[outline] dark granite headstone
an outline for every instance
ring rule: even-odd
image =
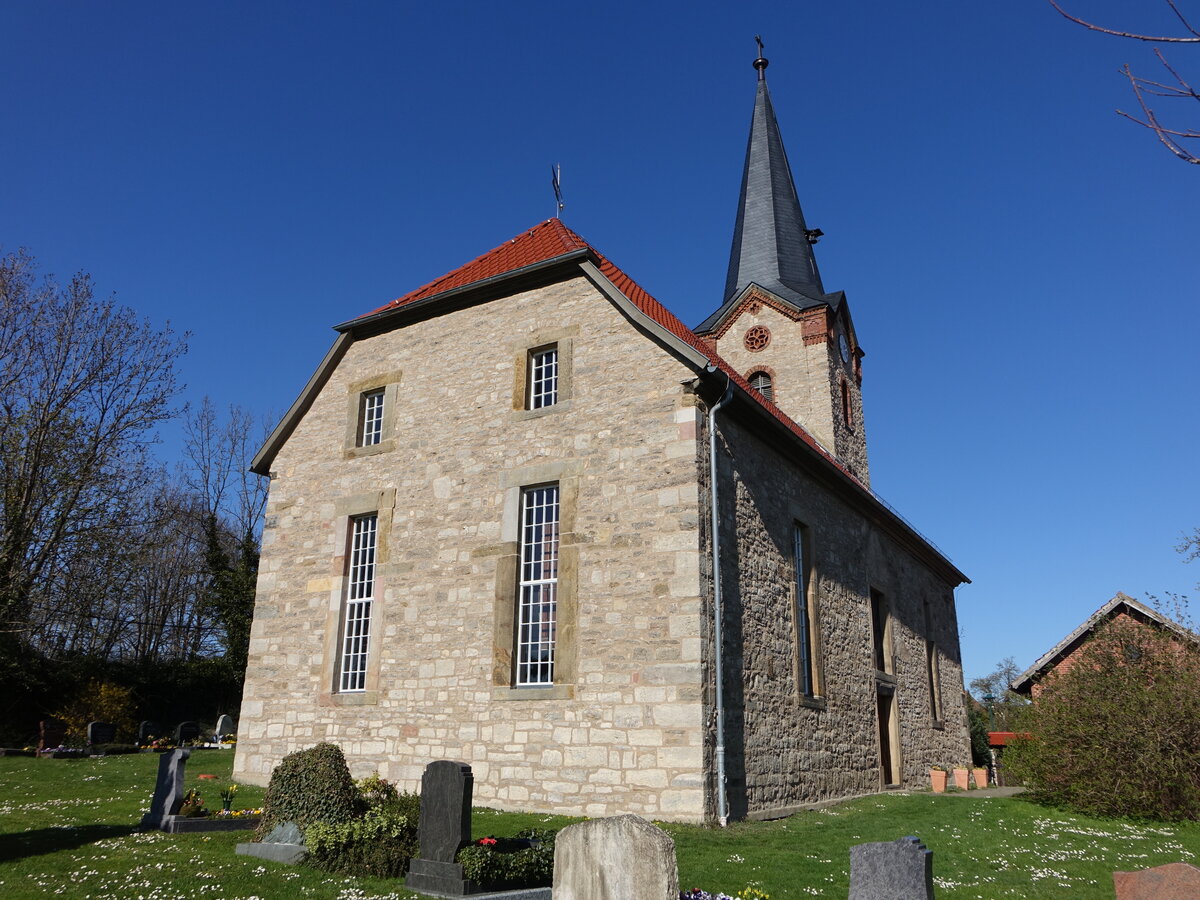
[[[138,731],[138,744],[144,744],[149,743],[152,739],[164,737],[165,735],[160,724],[152,721],[147,720],[140,723]]]
[[[849,900],[932,900],[934,893],[932,875],[932,854],[916,837],[904,837],[891,842],[867,843],[852,846],[850,852],[851,863]]]
[[[94,721],[87,726],[87,741],[89,745],[109,744],[115,741],[117,729],[115,725],[109,723]]]
[[[231,716],[222,713],[217,722],[215,733],[218,739],[225,737],[227,735],[236,735],[236,724]]]
[[[675,846],[672,838],[656,826],[638,816],[628,815],[587,821],[564,828],[555,840],[552,897],[556,900],[677,900],[680,895]]]
[[[1190,864],[1179,862],[1133,872],[1113,872],[1116,900],[1192,900],[1200,896],[1200,868]]]
[[[65,740],[67,727],[65,722],[55,718],[49,718],[39,723],[39,739],[38,750],[42,750],[62,746]]]
[[[175,734],[175,741],[177,745],[181,745],[186,742],[192,741],[198,738],[201,732],[198,724],[193,721],[186,721],[178,724]]]
[[[443,894],[462,895],[474,890],[475,886],[464,878],[461,865],[453,862],[457,851],[471,841],[470,815],[473,786],[473,777],[470,766],[451,761],[441,760],[428,764],[422,778],[420,813],[418,828],[420,856],[411,860],[405,886],[414,891],[426,890]]]
[[[192,753],[190,749],[178,749],[161,755],[157,781],[150,811],[144,815],[141,824],[142,829],[152,829],[169,830],[171,817],[175,816],[181,807],[184,793],[184,780],[186,761]]]

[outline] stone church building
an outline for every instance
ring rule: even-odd
[[[411,790],[429,761],[448,758],[473,766],[475,802],[495,807],[598,816],[625,813],[675,820],[774,816],[823,800],[927,783],[927,768],[969,760],[954,595],[966,576],[871,491],[861,397],[863,355],[844,293],[825,291],[790,172],[760,59],[752,123],[725,291],[713,314],[692,330],[559,219],[542,222],[436,281],[336,327],[338,337],[252,467],[272,479],[235,765],[236,778],[263,784],[283,755],[324,740],[341,745],[356,776],[375,771]]]

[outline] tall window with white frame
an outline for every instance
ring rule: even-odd
[[[555,405],[558,401],[559,368],[558,349],[557,344],[532,351],[529,356],[528,387],[527,408],[533,410]]]
[[[524,489],[522,497],[518,599],[517,660],[515,684],[519,686],[553,685],[557,608],[560,502],[559,485],[553,484]]]
[[[342,648],[339,684],[340,692],[361,692],[365,690],[371,619],[371,609],[374,594],[378,515],[373,513],[352,518],[350,556],[347,580],[348,584],[342,633]]]
[[[385,396],[385,391],[382,389],[365,392],[361,395],[360,404],[358,446],[366,447],[381,444]]]
[[[799,523],[794,523],[793,532],[794,562],[794,621],[796,652],[796,682],[801,696],[811,698],[817,695],[816,667],[814,662],[809,591],[810,581],[809,553],[807,545],[808,529]]]

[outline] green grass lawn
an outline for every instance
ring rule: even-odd
[[[849,848],[858,843],[916,835],[933,851],[938,898],[1113,898],[1111,871],[1145,868],[1173,861],[1195,861],[1200,852],[1200,825],[1156,825],[1090,819],[1045,809],[1019,799],[978,799],[917,793],[874,796],[772,822],[735,824],[726,829],[665,825],[677,844],[681,886],[733,893],[755,884],[773,898],[847,897]],[[248,834],[172,835],[134,830],[149,802],[159,760],[155,754],[74,761],[0,757],[0,897],[186,898],[412,898],[399,881],[333,876],[301,866],[288,867],[234,855],[234,845]],[[219,805],[218,790],[229,782],[233,753],[224,751],[197,751],[188,764],[188,787],[197,786],[210,806]],[[480,810],[474,814],[474,835],[509,835],[526,826],[563,827],[576,819]],[[244,785],[236,798],[239,808],[259,805],[262,790]],[[218,775],[218,781],[198,780],[201,773]]]

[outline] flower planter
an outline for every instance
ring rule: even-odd
[[[973,769],[973,775],[975,787],[979,789],[984,789],[988,787],[988,769],[985,767],[977,767]]]
[[[934,793],[944,793],[947,786],[948,774],[945,770],[931,769],[930,774],[931,786]]]
[[[964,767],[955,767],[953,771],[955,786],[959,789],[965,791],[969,789],[969,770]]]

